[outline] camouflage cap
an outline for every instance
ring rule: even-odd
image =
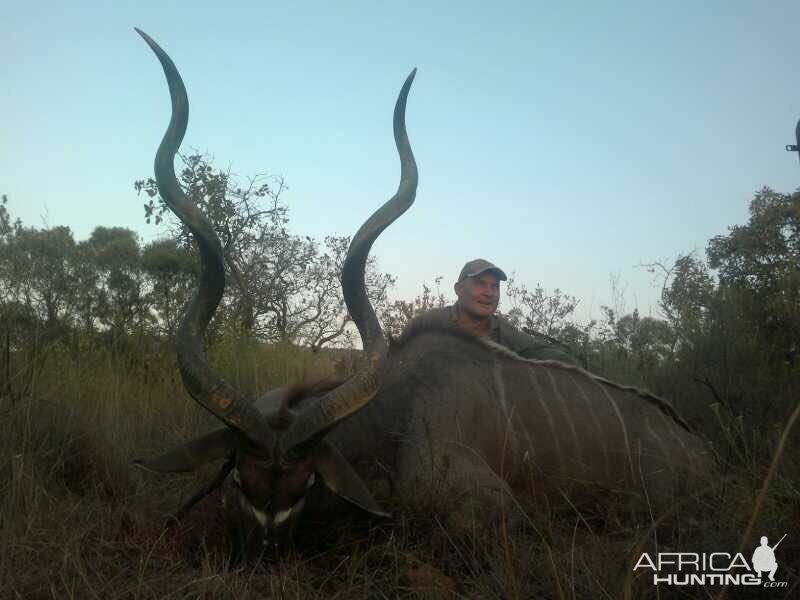
[[[498,280],[505,281],[507,277],[504,271],[489,261],[482,259],[476,259],[466,263],[460,272],[457,283],[462,281],[467,278],[477,276],[487,271],[491,271],[497,276]]]

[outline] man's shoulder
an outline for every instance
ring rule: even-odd
[[[413,323],[415,326],[423,324],[452,324],[454,320],[453,306],[432,308],[418,313],[413,317],[409,323],[409,327]]]
[[[401,335],[401,339],[405,339],[421,333],[427,330],[436,329],[456,329],[457,325],[452,306],[447,306],[428,309],[417,313],[411,318],[404,328]]]
[[[444,317],[451,318],[453,317],[454,305],[449,305],[445,306],[437,307],[427,309],[418,313],[416,316],[423,316]]]
[[[553,339],[543,335],[532,335],[520,329],[503,316],[495,316],[495,325],[492,331],[492,339],[524,357],[540,360],[556,360],[578,365],[579,361],[573,355],[568,347]]]
[[[502,338],[509,340],[515,339],[519,339],[528,341],[532,341],[534,338],[517,327],[507,318],[501,315],[495,314],[492,318],[492,334],[498,334]]]
[[[418,313],[413,317],[409,323],[409,327],[413,324],[415,328],[424,325],[445,325],[457,327],[458,323],[457,314],[455,305],[432,308]],[[509,321],[504,317],[497,315],[492,315],[489,337],[493,338],[498,337],[494,334],[499,333],[499,337],[509,339],[513,339],[521,335],[523,339],[528,338],[533,339],[517,328]]]

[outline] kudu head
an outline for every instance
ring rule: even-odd
[[[387,347],[381,328],[365,289],[365,267],[370,248],[381,232],[408,209],[414,201],[418,177],[404,122],[407,97],[416,70],[412,71],[402,87],[394,109],[394,136],[401,163],[401,177],[397,193],[364,223],[352,240],[342,271],[343,292],[347,308],[360,333],[366,356],[362,369],[339,385],[308,389],[300,395],[284,388],[273,390],[252,403],[210,368],[203,349],[203,335],[223,295],[225,280],[224,259],[219,238],[202,212],[186,197],[175,175],[174,161],[188,124],[188,100],[184,84],[172,60],[149,36],[137,29],[161,62],[167,80],[172,104],[171,120],[157,152],[154,169],[159,191],[166,204],[191,232],[198,246],[201,264],[198,288],[187,306],[176,335],[178,366],[187,392],[199,404],[224,423],[227,427],[189,442],[155,459],[135,461],[138,466],[159,472],[188,472],[214,460],[226,460],[217,480],[195,496],[187,507],[224,481],[228,481],[232,518],[246,550],[283,546],[291,526],[303,507],[307,490],[319,479],[332,491],[372,514],[385,516],[357,474],[335,447],[324,440],[326,433],[369,402],[379,389],[381,368],[386,359]]]

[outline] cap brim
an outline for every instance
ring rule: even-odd
[[[465,274],[461,280],[465,279],[469,277],[475,277],[480,275],[484,273],[490,272],[494,274],[499,280],[503,281],[507,281],[508,278],[503,270],[497,267],[488,267],[473,273]]]

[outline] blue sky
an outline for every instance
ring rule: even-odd
[[[9,194],[11,213],[31,225],[67,225],[82,239],[97,225],[131,227],[149,242],[160,230],[146,224],[132,181],[151,175],[153,156],[169,117],[169,101],[160,65],[132,27],[144,29],[169,52],[186,81],[192,110],[184,148],[206,151],[241,176],[267,172],[285,177],[293,232],[310,235],[349,234],[396,189],[399,168],[391,136],[391,113],[398,89],[413,66],[419,69],[409,100],[406,122],[421,173],[416,203],[375,245],[381,268],[400,277],[395,296],[409,298],[440,274],[448,287],[466,259],[488,258],[531,286],[558,287],[582,299],[581,317],[599,317],[599,305],[612,302],[608,276],[617,273],[626,289],[627,307],[655,313],[658,288],[638,265],[705,248],[708,239],[747,219],[747,202],[763,184],[788,193],[800,185],[798,158],[785,152],[800,114],[800,56],[797,52],[800,1],[745,2],[303,2],[15,2],[0,0],[0,82],[0,193]]]

